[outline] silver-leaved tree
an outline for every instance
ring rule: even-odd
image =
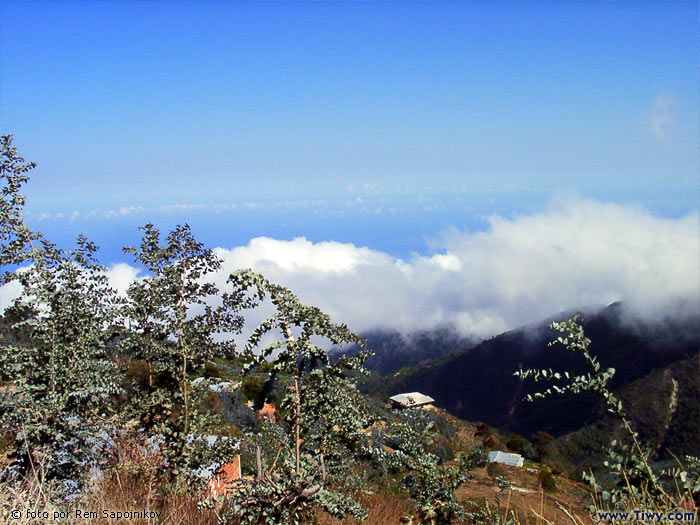
[[[212,443],[206,439],[213,422],[192,384],[193,374],[203,368],[205,363],[219,357],[231,356],[235,350],[232,335],[239,333],[243,320],[238,311],[249,304],[238,294],[221,292],[210,279],[221,268],[221,262],[214,253],[195,240],[188,225],[178,226],[161,243],[159,231],[151,223],[142,228],[144,232],[140,248],[128,247],[123,251],[133,254],[136,262],[142,265],[147,274],[130,285],[124,310],[126,335],[121,344],[121,348],[146,367],[147,383],[143,389],[121,413],[126,419],[138,417],[142,433],[155,439],[168,464],[168,471],[171,482],[187,479],[197,481],[196,472],[230,456],[236,445],[232,440],[222,439]]]
[[[540,392],[527,396],[525,400],[530,402],[553,395],[590,391],[597,392],[603,397],[607,411],[615,416],[620,423],[621,439],[616,438],[611,440],[604,466],[611,478],[620,480],[620,484],[607,486],[604,478],[597,479],[593,473],[583,473],[583,478],[592,486],[596,505],[590,505],[591,514],[598,510],[638,509],[666,509],[679,508],[700,497],[700,461],[696,457],[686,456],[677,469],[659,470],[652,463],[652,448],[640,439],[624,409],[622,401],[611,391],[608,384],[616,372],[613,368],[604,369],[590,348],[591,340],[586,337],[578,315],[566,321],[552,323],[551,328],[563,334],[548,346],[562,346],[567,350],[581,355],[589,369],[589,373],[577,375],[550,369],[519,370],[515,375],[524,378],[531,377],[537,382],[550,382],[551,386]]]
[[[96,247],[81,236],[74,250],[62,251],[26,226],[22,214],[24,199],[19,193],[33,164],[25,162],[11,144],[10,136],[2,138],[2,195],[0,201],[0,261],[3,283],[16,281],[21,295],[3,315],[0,348],[0,433],[10,436],[16,479],[73,480],[79,488],[93,459],[109,455],[95,453],[99,447],[110,447],[109,433],[123,437],[127,428],[160,447],[171,488],[204,481],[203,471],[212,472],[241,452],[255,457],[255,475],[233,482],[219,515],[230,522],[283,524],[313,522],[321,509],[335,516],[366,517],[366,510],[353,498],[362,492],[363,468],[386,451],[370,435],[373,424],[388,417],[370,408],[355,386],[368,352],[332,361],[323,345],[364,344],[361,338],[317,308],[305,305],[290,291],[247,269],[230,274],[225,291],[213,284],[223,265],[215,254],[196,241],[188,226],[178,226],[163,239],[155,226],[147,224],[139,247],[126,248],[146,274],[130,285],[126,298],[119,298],[110,286],[104,268],[95,260]],[[430,428],[419,421],[396,421],[387,432],[399,442],[393,456],[379,459],[404,472],[404,484],[417,503],[422,518],[446,524],[464,515],[453,493],[481,457],[476,453],[461,460],[459,468],[448,468],[429,452]],[[261,397],[275,390],[280,421],[246,427],[242,436],[209,439],[219,426],[193,382],[209,360],[236,357],[246,375],[267,375]],[[253,330],[243,351],[236,353],[234,337],[242,331],[245,312],[265,303],[274,313]]]
[[[268,375],[268,386],[281,381],[284,393],[280,403],[282,418],[279,426],[275,423],[266,424],[262,432],[245,436],[246,447],[255,453],[257,470],[255,479],[238,481],[231,489],[227,516],[237,518],[243,523],[270,523],[279,524],[312,522],[315,509],[322,509],[337,517],[350,514],[362,520],[367,512],[351,497],[352,481],[359,473],[354,467],[355,454],[359,454],[366,436],[361,431],[370,424],[370,416],[363,398],[356,389],[354,377],[363,371],[362,365],[368,356],[367,352],[331,363],[328,354],[320,345],[323,340],[334,345],[353,343],[363,345],[364,341],[344,325],[332,323],[328,315],[314,307],[303,305],[295,295],[285,288],[271,283],[260,275],[248,270],[242,270],[231,275],[229,280],[237,292],[256,302],[270,300],[275,312],[253,331],[243,352],[245,374],[264,370]]]
[[[79,487],[89,470],[95,448],[100,446],[99,435],[109,419],[109,397],[117,391],[113,364],[107,357],[108,327],[114,318],[118,305],[116,294],[110,287],[104,270],[94,258],[97,247],[80,236],[74,250],[66,251],[57,248],[27,227],[22,216],[23,198],[19,193],[33,164],[24,162],[11,144],[11,136],[0,139],[2,150],[2,200],[0,204],[2,241],[1,254],[5,284],[12,281],[19,284],[20,295],[3,314],[3,340],[0,346],[0,377],[4,386],[0,390],[0,428],[11,437],[12,447],[10,456],[14,461],[4,473],[6,477],[39,478],[43,481],[57,480],[74,482],[69,486]]]
[[[392,442],[396,448],[392,454],[386,454],[382,448],[375,449],[375,458],[390,467],[405,473],[402,483],[417,506],[419,516],[423,523],[434,525],[464,522],[466,515],[464,507],[457,499],[455,492],[457,488],[471,478],[473,470],[485,466],[487,462],[485,455],[480,447],[475,447],[467,454],[462,454],[457,465],[447,466],[430,448],[436,423],[430,419],[430,412],[418,409],[396,411],[394,420],[390,422],[384,439]]]
[[[1,186],[0,203],[0,267],[3,271],[0,277],[1,284],[17,277],[12,270],[29,257],[29,253],[35,242],[39,239],[40,235],[28,228],[23,217],[23,210],[25,199],[21,192],[22,187],[29,179],[27,173],[35,167],[35,163],[27,162],[18,152],[16,147],[12,145],[13,135],[5,135],[0,137],[0,182]]]

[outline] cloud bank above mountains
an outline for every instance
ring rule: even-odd
[[[470,232],[453,229],[431,242],[432,254],[400,259],[378,250],[330,241],[314,243],[302,237],[287,241],[258,236],[244,246],[215,249],[224,266],[215,279],[222,286],[231,271],[249,267],[295,292],[304,303],[316,305],[357,332],[379,327],[391,327],[405,332],[449,324],[464,334],[487,337],[515,327],[537,321],[564,310],[624,301],[632,314],[651,319],[681,313],[700,313],[700,220],[697,212],[677,219],[658,217],[639,207],[570,198],[555,200],[541,213],[507,218],[491,216],[487,231]],[[114,287],[123,292],[139,270],[121,262],[108,271]]]
[[[313,243],[301,237],[287,242],[263,237],[254,239],[246,246],[215,250],[224,261],[225,272],[248,266],[296,292],[304,302],[317,305],[358,332],[375,327],[391,327],[406,331],[452,323],[461,333],[486,336],[542,319],[565,309],[607,304],[619,300],[625,301],[632,313],[647,317],[661,316],[681,304],[693,311],[700,309],[700,231],[697,213],[678,219],[660,218],[633,206],[567,199],[541,213],[513,218],[491,217],[489,230],[481,232],[449,231],[433,243],[435,254],[402,260],[374,250],[333,242]]]

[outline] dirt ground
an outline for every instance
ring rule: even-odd
[[[572,524],[572,519],[558,506],[560,505],[584,524],[593,523],[588,514],[587,508],[591,501],[583,486],[565,478],[556,475],[557,491],[552,493],[543,492],[538,488],[537,472],[531,472],[524,468],[501,465],[503,473],[511,482],[511,489],[503,491],[501,498],[501,509],[516,510],[521,524],[543,525],[547,523],[545,519],[554,524]],[[486,472],[486,468],[474,471],[474,478],[459,488],[456,493],[459,501],[488,499],[490,505],[495,505],[497,489],[494,485],[494,481]]]

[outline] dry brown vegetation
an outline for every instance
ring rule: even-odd
[[[586,508],[591,502],[590,496],[586,493],[583,485],[559,476],[555,477],[558,488],[556,493],[545,493],[538,484],[537,474],[522,468],[499,465],[499,470],[511,483],[511,489],[504,491],[501,497],[501,503],[504,514],[515,512],[518,522],[523,525],[536,525],[548,523],[561,524],[573,524],[572,518],[577,519],[576,523],[592,523]],[[484,468],[475,471],[473,480],[459,488],[457,492],[458,499],[464,502],[470,500],[478,502],[486,499],[493,504],[498,490],[494,485],[494,481]]]
[[[101,479],[90,484],[80,498],[68,503],[57,504],[53,489],[47,484],[41,482],[41,467],[37,469],[35,477],[22,484],[5,484],[0,491],[0,517],[3,523],[21,525],[53,521],[73,525],[119,523],[114,519],[102,519],[103,510],[118,512],[142,510],[160,512],[160,517],[149,519],[132,519],[127,522],[136,525],[148,525],[158,523],[177,525],[202,525],[216,523],[215,512],[201,512],[196,506],[201,498],[200,493],[189,491],[184,487],[173,490],[166,490],[162,456],[152,452],[133,435],[124,435],[111,450],[111,459],[113,466]],[[97,518],[83,517],[94,512]],[[32,518],[41,512],[45,518]],[[21,517],[17,519],[17,510]]]
[[[148,449],[135,432],[123,435],[111,449],[109,459],[112,467],[103,478],[91,485],[81,499],[73,503],[57,505],[49,488],[35,479],[21,487],[3,486],[0,491],[0,522],[21,525],[32,523],[47,523],[46,519],[39,520],[28,517],[27,511],[47,513],[50,521],[61,512],[68,516],[59,522],[74,525],[118,523],[109,519],[76,517],[76,513],[96,512],[99,517],[103,510],[122,511],[146,509],[162,513],[159,518],[128,520],[133,525],[148,525],[158,523],[174,525],[212,525],[218,523],[216,510],[204,511],[197,507],[204,493],[185,487],[167,490],[162,457]],[[545,494],[539,490],[536,473],[514,467],[500,466],[515,488],[502,498],[502,514],[516,515],[518,524],[546,524],[573,523],[566,512],[577,518],[576,524],[591,523],[584,508],[591,502],[581,484],[557,477],[558,490],[556,494]],[[375,525],[399,524],[401,518],[413,516],[413,524],[418,525],[415,509],[410,500],[399,494],[380,492],[359,497],[369,514],[366,524]],[[459,500],[465,503],[471,500],[478,503],[486,499],[494,506],[496,491],[492,478],[484,468],[474,471],[474,479],[461,487],[457,493]],[[440,411],[457,429],[454,441],[459,452],[468,450],[477,440],[474,436],[474,427]],[[339,520],[319,511],[317,518],[318,525],[352,525],[361,523],[352,518]],[[9,513],[19,509],[22,519],[14,519]],[[559,505],[568,510],[562,512]]]
[[[368,518],[364,522],[360,522],[350,517],[340,520],[332,517],[324,513],[319,515],[319,520],[318,525],[357,525],[361,523],[378,525],[383,524],[398,524],[400,517],[409,516],[414,512],[410,502],[403,498],[391,494],[383,493],[378,493],[372,495],[359,498],[368,510]]]
[[[91,485],[81,499],[72,503],[57,505],[52,499],[53,493],[36,479],[20,488],[5,486],[0,496],[1,522],[22,525],[33,523],[45,523],[48,519],[33,519],[27,513],[40,511],[49,516],[48,521],[53,521],[54,516],[67,515],[60,523],[75,525],[117,523],[112,519],[76,517],[76,513],[96,512],[99,517],[103,510],[122,511],[146,509],[161,512],[160,518],[128,520],[135,525],[149,525],[157,523],[176,525],[208,525],[217,523],[217,511],[201,511],[197,505],[202,498],[202,493],[184,488],[166,490],[162,459],[159,455],[151,452],[132,435],[123,438],[113,449],[112,458],[114,466],[100,481]],[[503,514],[515,511],[519,524],[573,523],[559,504],[580,520],[576,523],[591,523],[583,509],[588,502],[582,498],[581,485],[561,478],[556,479],[561,488],[557,495],[544,494],[538,489],[536,475],[525,470],[504,466],[505,473],[514,485],[507,498],[502,498]],[[402,517],[415,516],[415,510],[409,500],[400,495],[381,492],[359,498],[369,511],[369,517],[364,523],[372,525],[399,524]],[[493,504],[496,492],[491,479],[484,468],[476,470],[474,479],[459,489],[458,496],[463,503],[469,500],[478,502],[486,498]],[[339,520],[321,512],[317,515],[318,525],[352,525],[360,523],[352,518]],[[9,513],[13,510],[20,511],[22,518],[16,519]],[[419,522],[414,518],[414,525]]]

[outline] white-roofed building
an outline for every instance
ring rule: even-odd
[[[406,393],[400,394],[390,397],[393,408],[403,408],[424,407],[432,404],[435,400],[429,396],[424,395],[418,392],[414,392],[410,393]]]
[[[522,467],[524,461],[523,457],[518,454],[508,453],[501,451],[489,451],[488,458],[489,462],[494,462],[503,464],[511,466]]]

